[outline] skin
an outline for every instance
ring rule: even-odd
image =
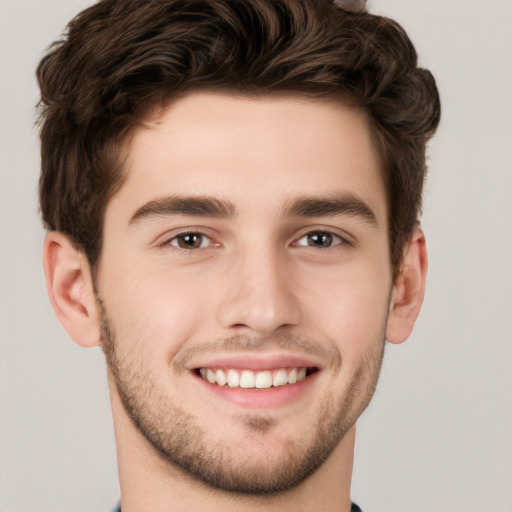
[[[202,510],[218,512],[236,504],[237,510],[349,510],[355,423],[372,396],[379,374],[384,338],[397,344],[409,337],[423,300],[427,260],[423,234],[417,229],[404,251],[404,262],[394,281],[390,263],[386,200],[379,161],[364,113],[332,102],[309,101],[295,97],[247,98],[202,92],[188,95],[154,114],[134,132],[126,147],[126,181],[107,206],[104,228],[104,243],[95,284],[85,257],[62,233],[49,232],[43,249],[49,295],[59,319],[75,341],[84,346],[103,345],[107,358],[124,512]],[[300,392],[276,404],[265,389],[257,396],[238,393],[236,400],[196,375],[199,367],[215,366],[219,357],[233,366],[279,364],[297,356],[315,367],[316,373],[305,380]],[[223,204],[223,213],[182,211],[191,198],[209,198]],[[307,215],[296,203],[305,199],[316,201],[316,211]],[[187,249],[185,234],[195,234],[196,247]],[[339,205],[335,213],[325,210],[326,199]]]

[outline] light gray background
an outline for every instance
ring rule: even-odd
[[[371,11],[394,17],[406,28],[418,48],[422,63],[436,75],[443,102],[443,123],[430,149],[430,177],[426,191],[423,225],[430,245],[430,267],[426,303],[412,338],[401,346],[389,346],[377,395],[359,423],[352,497],[368,512],[512,512],[512,227],[512,155],[512,0],[372,0]],[[38,147],[33,108],[38,97],[33,72],[44,48],[54,40],[72,16],[91,3],[87,0],[0,0],[0,195],[1,222],[0,485],[1,512],[81,512],[106,511],[118,493],[114,444],[103,360],[100,350],[80,349],[71,342],[55,320],[46,296],[40,258],[43,234],[37,214]]]

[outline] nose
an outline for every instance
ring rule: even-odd
[[[277,250],[267,249],[266,251],[256,250],[248,250],[241,253],[228,271],[229,275],[223,284],[218,309],[218,321],[223,328],[242,330],[262,336],[267,336],[275,332],[279,329],[289,328],[299,323],[301,318],[301,312],[298,299],[294,291],[295,287],[290,265],[285,256],[281,254]]]

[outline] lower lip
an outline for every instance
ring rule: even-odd
[[[211,383],[198,376],[195,377],[203,387],[207,391],[215,394],[221,398],[238,406],[250,409],[265,409],[282,407],[291,404],[300,398],[310,387],[316,379],[319,372],[315,372],[299,382],[282,386],[260,389],[231,388],[227,386],[222,387]]]

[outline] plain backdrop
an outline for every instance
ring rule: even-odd
[[[368,512],[512,512],[512,155],[512,0],[372,0],[371,11],[395,18],[406,28],[417,47],[421,64],[431,69],[437,79],[443,103],[442,124],[429,149],[430,174],[425,197],[423,224],[431,254],[426,302],[412,338],[401,346],[388,346],[380,385],[372,403],[359,422],[352,497]],[[69,19],[92,2],[88,0],[0,0],[0,134],[1,292],[0,315],[0,512],[99,512],[108,510],[118,494],[115,452],[103,357],[100,350],[79,348],[71,342],[55,320],[46,296],[40,254],[44,233],[38,216],[37,193],[39,161],[34,109],[38,95],[33,73],[44,49],[57,37]]]

